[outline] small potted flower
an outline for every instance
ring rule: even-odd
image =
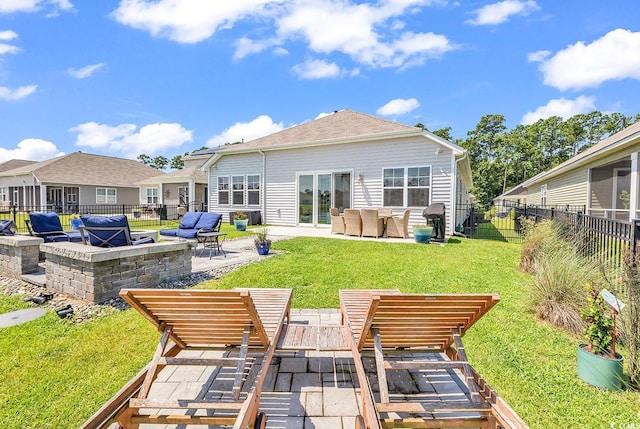
[[[424,224],[413,225],[414,238],[417,243],[429,243],[433,232],[433,226],[428,225]]]
[[[622,389],[623,371],[623,357],[615,351],[616,334],[615,323],[615,312],[605,301],[597,288],[591,288],[588,300],[589,305],[581,310],[581,316],[585,324],[584,333],[588,342],[578,345],[577,371],[580,378],[584,381],[594,386],[610,390],[618,390]]]
[[[248,217],[243,211],[239,210],[233,215],[233,219],[236,230],[241,231],[245,231],[248,223]]]
[[[261,228],[256,231],[256,233],[254,241],[257,251],[259,255],[267,255],[270,250],[271,241],[268,237],[268,228]]]
[[[72,229],[74,230],[78,230],[80,226],[84,225],[83,224],[82,221],[77,213],[75,213],[70,216],[70,224]]]

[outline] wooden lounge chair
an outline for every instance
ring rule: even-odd
[[[340,295],[342,317],[350,332],[350,341],[362,394],[362,416],[358,417],[356,427],[367,428],[407,427],[437,427],[524,428],[528,427],[519,417],[475,371],[469,364],[461,338],[469,328],[499,301],[499,296],[490,294],[440,295],[401,294],[397,291],[341,290]],[[454,383],[464,384],[465,388],[456,395],[439,396],[437,392],[399,395],[389,390],[387,381],[389,371],[413,371],[426,383],[437,380],[441,383],[445,378]],[[374,394],[361,358],[372,353],[375,359],[377,390]],[[403,378],[389,373],[394,380]]]
[[[115,423],[125,428],[136,428],[142,424],[220,425],[241,428],[251,427],[262,428],[266,425],[266,416],[258,412],[262,386],[286,317],[288,321],[292,290],[288,289],[197,290],[191,289],[131,289],[121,291],[120,295],[158,329],[162,335],[153,359],[150,364],[84,424],[82,428],[106,428]],[[224,368],[232,368],[234,384],[229,391],[220,393],[213,398],[205,394],[203,398],[149,398],[150,390],[161,369],[170,365],[193,365],[214,367],[212,378]],[[204,350],[202,357],[194,358],[193,354],[183,357],[178,354],[182,350]]]

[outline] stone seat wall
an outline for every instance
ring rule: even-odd
[[[0,236],[0,274],[13,278],[19,278],[23,274],[30,274],[38,271],[39,247],[44,241],[42,238],[20,235],[15,235],[11,236]]]
[[[189,275],[192,270],[191,248],[193,244],[186,242],[167,242],[111,248],[102,248],[67,242],[40,244],[40,250],[45,253],[46,262],[45,267],[47,287],[85,301],[99,303],[118,296],[119,291],[124,288],[153,288],[165,283],[181,279]]]

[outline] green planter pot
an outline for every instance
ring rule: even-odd
[[[413,230],[414,234],[414,238],[417,243],[429,243],[432,235],[433,230],[432,226],[428,228],[414,228]]]
[[[234,223],[236,230],[241,231],[245,231],[248,223],[248,219],[234,219]]]
[[[616,359],[612,359],[608,356],[602,356],[591,353],[585,350],[586,344],[580,344],[578,347],[577,366],[577,370],[579,378],[588,383],[596,387],[611,390],[621,390],[623,385],[623,357],[617,353]]]

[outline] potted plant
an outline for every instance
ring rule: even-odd
[[[592,288],[589,294],[588,306],[581,310],[581,316],[585,324],[585,335],[588,342],[578,345],[577,375],[584,381],[594,386],[611,390],[618,390],[622,389],[623,371],[623,357],[615,351],[615,339],[617,334],[615,327],[615,311],[605,301],[597,288]]]
[[[428,225],[424,224],[413,225],[414,238],[417,243],[429,243],[433,232],[433,226]]]
[[[271,241],[268,237],[268,228],[261,228],[256,231],[256,235],[254,241],[257,251],[259,255],[267,255],[270,250]]]
[[[75,213],[70,216],[70,224],[72,229],[74,230],[78,230],[81,225],[82,227],[82,221],[77,213]]]
[[[248,223],[248,217],[243,211],[239,210],[237,210],[233,217],[234,223],[236,230],[241,231],[245,231]]]
[[[135,218],[139,218],[141,217],[142,209],[139,207],[134,207],[132,212],[133,212],[134,219]]]

